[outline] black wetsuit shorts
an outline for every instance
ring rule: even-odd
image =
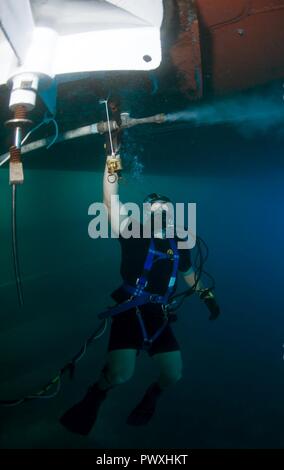
[[[151,345],[146,348],[143,341],[143,334],[135,308],[133,308],[112,318],[111,328],[108,347],[108,351],[120,349],[134,349],[138,350],[146,349],[150,356],[160,353],[176,351],[180,350],[179,344],[174,334],[170,323],[168,323],[159,336],[155,339]],[[165,317],[161,305],[153,304],[149,304],[139,307],[145,326],[149,338],[151,338],[162,325]]]

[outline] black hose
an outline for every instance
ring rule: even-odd
[[[22,284],[20,273],[19,263],[18,250],[17,240],[16,209],[16,184],[12,184],[12,244],[13,254],[14,270],[16,281],[18,299],[20,307],[23,307],[24,303],[23,297]]]
[[[211,280],[212,284],[208,289],[215,289],[215,281],[213,277],[208,273],[204,269],[204,265],[208,258],[209,254],[209,250],[207,245],[202,238],[198,236],[196,239],[196,248],[197,250],[193,264],[195,272],[195,281],[193,286],[178,294],[174,294],[170,299],[170,305],[172,302],[172,307],[170,308],[171,312],[177,311],[183,304],[186,298],[195,293],[197,287],[202,275],[206,276]],[[205,254],[203,254],[202,245],[205,249]]]
[[[104,334],[109,320],[104,320],[91,336],[86,340],[83,346],[77,354],[67,363],[61,368],[55,377],[51,380],[38,392],[32,395],[28,395],[22,398],[18,399],[12,399],[6,400],[0,399],[0,406],[7,407],[12,407],[20,405],[28,401],[39,399],[51,399],[58,395],[58,394],[61,389],[61,380],[68,371],[71,379],[73,377],[76,365],[82,358],[85,354],[87,349],[91,344],[94,341]],[[50,395],[45,395],[53,386],[57,386],[55,392]],[[102,329],[102,332],[99,331]]]

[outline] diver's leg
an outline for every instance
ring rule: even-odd
[[[103,369],[100,377],[98,383],[98,387],[102,390],[107,390],[117,385],[123,384],[131,378],[134,372],[136,360],[137,350],[133,349],[116,349],[108,352],[106,363]]]
[[[180,350],[175,351],[167,352],[160,353],[153,355],[153,359],[157,365],[159,370],[159,377],[157,381],[159,386],[162,390],[167,388],[172,385],[173,385],[181,379],[182,375],[182,358]]]
[[[132,349],[125,349],[121,350],[113,350],[108,353],[106,363],[103,369],[98,382],[91,386],[88,390],[86,395],[81,401],[65,412],[65,413],[60,419],[61,424],[70,431],[83,435],[88,435],[96,421],[100,407],[105,399],[109,390],[115,386],[123,383],[130,379],[134,372],[136,356],[137,351]]]
[[[159,353],[152,356],[157,365],[159,370],[159,379],[149,387],[141,401],[131,413],[128,417],[127,422],[129,424],[138,426],[147,424],[154,414],[158,400],[164,390],[181,379],[182,373],[182,360],[180,350],[175,351]]]

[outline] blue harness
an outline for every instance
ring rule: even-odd
[[[142,332],[143,336],[144,346],[145,348],[150,347],[153,342],[162,332],[168,323],[168,318],[166,318],[163,324],[150,339],[149,337],[139,308],[141,306],[150,303],[161,304],[163,308],[168,304],[170,298],[173,293],[177,278],[179,259],[179,255],[175,240],[173,239],[169,239],[171,249],[166,253],[159,251],[155,249],[154,239],[151,240],[147,256],[145,261],[142,275],[137,279],[135,287],[124,282],[122,288],[132,296],[126,301],[108,309],[98,315],[99,320],[115,316],[128,310],[135,308]],[[166,293],[163,296],[149,292],[145,290],[148,283],[148,277],[154,263],[155,262],[162,259],[170,259],[173,261],[173,266]]]

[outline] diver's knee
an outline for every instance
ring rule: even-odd
[[[113,386],[116,385],[120,385],[125,383],[131,379],[132,375],[133,374],[130,374],[122,372],[115,372],[110,375],[110,381]]]
[[[133,374],[132,370],[121,368],[117,368],[119,369],[109,369],[107,372],[108,381],[114,386],[115,385],[120,385],[128,381],[132,378]]]
[[[181,371],[175,376],[174,381],[174,383],[176,383],[182,380],[183,376],[182,371]]]
[[[161,384],[164,386],[169,386],[174,385],[179,382],[182,378],[182,371],[177,371],[170,373],[161,375],[160,380]]]

